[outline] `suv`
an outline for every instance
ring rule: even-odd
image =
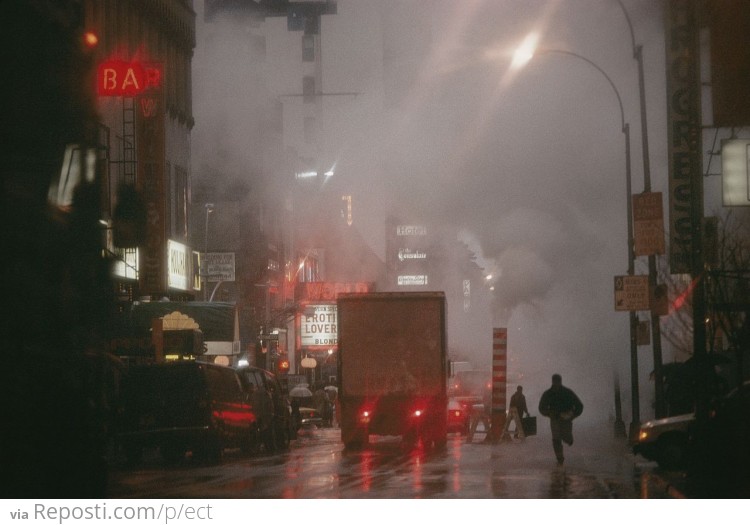
[[[258,420],[242,389],[239,375],[231,368],[193,361],[178,361],[167,363],[139,366],[130,369],[123,379],[120,403],[119,436],[127,461],[131,464],[138,463],[145,448],[158,448],[166,463],[179,462],[189,450],[196,457],[218,462],[225,447],[239,447],[248,453],[256,449],[258,441]]]
[[[287,449],[293,436],[290,404],[277,377],[269,371],[256,367],[244,366],[237,369],[243,389],[257,416],[261,441],[268,452]]]

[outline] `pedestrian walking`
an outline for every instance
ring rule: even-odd
[[[519,385],[516,392],[511,397],[509,406],[511,410],[516,409],[518,414],[521,419],[524,415],[524,412],[528,416],[530,416],[527,406],[525,395],[523,393],[523,387]]]
[[[575,418],[581,415],[583,408],[583,404],[575,393],[570,389],[562,385],[562,380],[560,374],[552,374],[552,386],[541,395],[538,409],[541,414],[550,418],[550,423],[552,435],[553,448],[558,464],[562,465],[564,461],[563,442],[569,446],[573,444],[572,423]]]
[[[508,431],[511,421],[515,423],[515,437],[521,439],[525,438],[525,432],[522,424],[522,420],[524,413],[528,416],[530,416],[527,406],[526,399],[523,393],[523,388],[519,385],[515,393],[511,397],[509,407],[509,412],[503,435]]]

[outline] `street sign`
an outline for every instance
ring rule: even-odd
[[[273,334],[259,334],[258,336],[258,340],[263,341],[278,341],[279,339],[279,334],[275,333],[276,334],[272,333]]]
[[[632,195],[632,201],[633,205],[634,251],[635,256],[650,255],[661,255],[665,253],[665,234],[663,216],[662,195],[659,191]]]
[[[649,291],[648,276],[644,275],[632,276],[615,276],[614,281],[615,311],[628,311],[649,310],[650,306],[649,299]]]
[[[219,253],[221,252],[213,253],[209,252],[204,254],[206,263],[206,276],[208,281],[215,282],[235,282],[235,252]]]

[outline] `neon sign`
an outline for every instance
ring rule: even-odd
[[[162,85],[163,68],[161,64],[151,63],[128,62],[117,60],[102,62],[97,69],[97,91],[100,96],[134,96],[140,94],[149,89],[159,89]]]

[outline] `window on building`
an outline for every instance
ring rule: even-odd
[[[316,121],[315,117],[310,116],[304,117],[303,124],[303,129],[304,139],[307,144],[316,144],[316,133],[315,129]]]
[[[315,37],[312,35],[302,35],[302,58],[303,62],[315,62]]]
[[[303,103],[314,103],[315,99],[316,86],[315,77],[311,76],[303,76]]]
[[[188,178],[186,169],[179,166],[174,166],[172,170],[167,163],[167,168],[170,186],[169,196],[170,224],[170,230],[171,236],[177,240],[187,240],[187,232],[188,215],[187,217],[188,197]]]

